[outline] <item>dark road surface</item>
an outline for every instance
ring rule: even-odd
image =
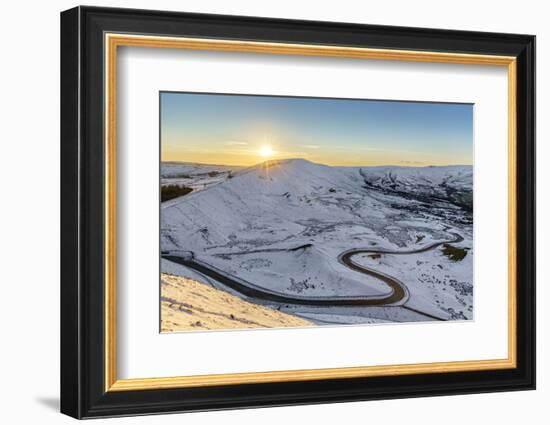
[[[380,280],[387,284],[393,291],[387,296],[353,296],[331,297],[294,296],[267,290],[255,285],[227,275],[206,264],[190,259],[163,253],[162,258],[181,265],[188,267],[221,283],[246,296],[277,303],[310,306],[393,306],[408,296],[407,287],[400,281],[390,276],[358,264],[353,261],[352,257],[359,254],[378,254],[407,255],[425,252],[436,248],[444,244],[461,242],[463,238],[459,234],[451,233],[455,238],[451,240],[437,242],[418,249],[406,251],[395,251],[379,249],[353,249],[340,254],[339,261],[351,269]],[[402,305],[402,307],[436,320],[446,320]]]

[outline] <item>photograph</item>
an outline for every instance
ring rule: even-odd
[[[473,104],[387,100],[177,92],[160,92],[160,304],[160,330],[167,332],[353,325],[474,320],[473,147]]]
[[[29,155],[28,143],[7,143],[26,152],[13,156],[9,182],[21,174],[21,158],[42,165],[24,164],[35,181],[41,166],[53,170],[62,195],[50,215],[60,215],[60,263],[38,255],[59,273],[60,292],[38,283],[45,296],[34,297],[49,309],[58,305],[51,339],[60,343],[41,364],[48,377],[37,372],[39,390],[52,381],[61,413],[79,419],[212,411],[250,409],[252,423],[270,407],[306,405],[308,421],[319,404],[340,403],[345,410],[369,400],[369,418],[387,419],[387,400],[433,398],[435,424],[449,411],[444,395],[475,404],[457,410],[473,412],[493,397],[492,410],[517,423],[525,401],[532,412],[546,394],[524,392],[517,403],[501,403],[506,392],[536,389],[537,375],[536,247],[536,201],[536,44],[544,19],[525,27],[517,18],[522,9],[500,10],[497,24],[489,10],[472,15],[470,8],[459,8],[430,20],[403,8],[390,8],[385,16],[337,5],[326,15],[292,3],[292,7],[260,17],[251,9],[158,10],[81,6],[63,10],[49,32],[60,57],[59,67],[50,67],[57,84],[39,84],[48,90],[60,88],[60,108],[38,109],[59,113],[61,120],[35,113],[38,122],[28,125],[28,102],[14,83],[15,104],[26,115],[11,140],[20,140],[21,129],[37,130],[41,155]],[[394,422],[426,417],[425,403],[417,402]],[[60,135],[60,149],[51,149],[40,135],[52,124]],[[57,53],[35,48],[24,65],[43,62]],[[15,201],[18,216],[29,211],[28,223],[34,222],[37,210]],[[28,398],[22,397],[13,413],[28,412]],[[50,104],[56,96],[46,93],[32,98]],[[12,327],[20,342],[22,329],[35,329],[29,324]],[[42,404],[54,404],[48,393],[38,393]],[[42,191],[36,194],[54,202],[56,197]],[[49,246],[56,237],[35,238]],[[11,226],[22,244],[21,226]],[[28,265],[29,257],[8,245]]]

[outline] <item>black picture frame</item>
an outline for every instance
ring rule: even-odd
[[[61,412],[76,418],[81,418],[306,404],[535,389],[535,37],[531,35],[488,33],[261,18],[91,7],[77,7],[61,13]],[[102,142],[104,134],[104,36],[106,32],[130,33],[287,43],[305,43],[322,45],[514,56],[517,60],[517,310],[517,367],[512,369],[288,382],[111,392],[105,392],[104,287],[104,203],[105,154]]]

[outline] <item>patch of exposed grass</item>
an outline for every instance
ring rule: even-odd
[[[161,203],[177,197],[183,196],[189,193],[194,189],[183,185],[167,185],[161,187]]]
[[[459,261],[463,260],[467,254],[467,248],[458,248],[448,244],[444,244],[442,249],[443,255],[445,255],[452,261],[458,262]]]

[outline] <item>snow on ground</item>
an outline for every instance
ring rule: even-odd
[[[172,179],[184,179],[202,189],[164,203],[161,207],[161,249],[191,251],[197,259],[238,278],[273,291],[302,296],[377,295],[388,293],[389,287],[381,281],[350,269],[338,261],[339,254],[352,248],[398,250],[415,249],[436,242],[454,239],[452,234],[460,234],[465,240],[455,245],[470,248],[464,260],[453,261],[443,254],[441,247],[424,253],[407,256],[385,254],[377,260],[365,255],[354,255],[353,261],[395,277],[409,287],[410,297],[406,304],[414,309],[449,319],[472,318],[472,166],[424,167],[333,167],[317,164],[302,159],[269,161],[252,167],[238,169],[219,166],[207,166],[163,163],[162,173],[163,183]],[[373,320],[414,321],[427,319],[411,311],[395,312],[396,308],[363,307],[359,314],[356,308],[325,308],[316,311],[326,322],[326,315],[335,315],[340,323],[343,316],[349,316],[349,323],[369,323]],[[209,283],[204,276],[193,276],[199,281]],[[296,307],[289,308],[297,313],[308,310]]]
[[[243,167],[226,166],[222,165],[208,165],[191,163],[171,162],[161,162],[161,186],[174,185],[184,186],[192,188],[194,192],[200,191],[224,181],[228,178],[232,178],[232,173]]]
[[[192,330],[261,328],[288,327],[303,327],[310,326],[314,323],[307,320],[266,307],[245,301],[240,298],[190,279],[162,273],[161,278],[161,332],[172,332]]]
[[[354,262],[390,275],[405,283],[409,290],[409,299],[406,304],[415,309],[439,317],[450,319],[473,319],[473,287],[472,283],[473,257],[473,251],[470,243],[462,243],[454,245],[466,249],[466,256],[461,261],[455,261],[442,254],[442,247],[422,253],[409,255],[380,254],[380,256],[358,255],[354,257]]]
[[[391,288],[382,282],[374,282],[370,286],[365,284],[364,276],[335,261],[333,257],[324,253],[315,247],[307,247],[292,251],[287,250],[270,252],[261,252],[245,254],[223,254],[209,257],[208,262],[217,268],[250,282],[254,282],[258,285],[281,293],[320,296],[381,295],[387,295],[391,294]]]
[[[205,283],[211,286],[216,287],[223,287],[223,286],[207,276],[187,267],[167,260],[163,258],[161,260],[161,272],[163,273],[185,277],[189,279]]]

